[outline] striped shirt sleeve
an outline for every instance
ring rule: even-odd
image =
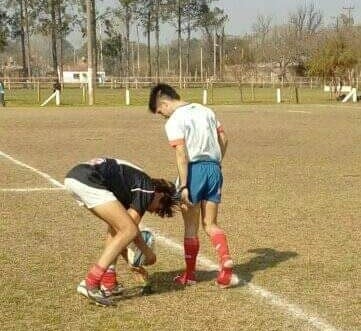
[[[135,187],[131,189],[132,201],[130,204],[130,207],[136,210],[140,216],[143,216],[152,202],[154,198],[155,191],[150,179],[146,178],[144,178],[140,184]]]

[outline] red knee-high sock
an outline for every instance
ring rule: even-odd
[[[184,238],[184,252],[185,254],[186,272],[189,276],[190,275],[195,272],[196,265],[196,261],[199,250],[199,239],[196,237],[187,237],[189,238]]]
[[[116,276],[115,266],[113,265],[112,265],[108,267],[108,268],[104,273],[101,279],[101,285],[103,285],[106,289],[111,290],[115,287],[117,283]]]
[[[227,237],[223,230],[219,229],[217,229],[210,235],[212,243],[216,250],[218,255],[219,261],[221,265],[221,269],[223,269],[223,265],[225,261],[230,260],[229,247],[228,249]]]
[[[93,289],[99,287],[102,277],[105,272],[105,269],[96,264],[94,264],[91,268],[89,272],[86,277],[86,285],[88,289]]]

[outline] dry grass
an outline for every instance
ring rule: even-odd
[[[345,330],[360,330],[361,296],[360,242],[361,126],[360,108],[350,106],[282,106],[217,107],[217,112],[230,137],[230,146],[224,165],[225,182],[220,222],[229,234],[231,248],[237,265],[236,269],[242,278],[278,294],[331,324]],[[199,272],[200,283],[196,287],[181,289],[172,285],[171,279],[183,266],[182,257],[159,245],[157,266],[150,268],[156,294],[146,297],[134,296],[122,301],[115,308],[101,309],[90,304],[75,293],[75,287],[99,253],[102,246],[104,226],[63,192],[48,192],[18,193],[0,192],[0,259],[1,265],[0,292],[1,296],[0,323],[2,330],[306,330],[312,327],[251,294],[247,286],[220,292],[213,284],[214,274],[204,271]],[[173,151],[168,147],[163,128],[163,120],[153,117],[139,108],[129,110],[110,109],[82,110],[8,109],[0,112],[0,149],[18,159],[47,173],[61,182],[69,168],[77,162],[99,156],[116,156],[141,164],[152,176],[176,177]],[[51,187],[44,179],[0,157],[0,188]],[[182,222],[179,215],[171,221],[145,216],[146,223],[178,241],[182,241]],[[125,285],[132,287],[136,285],[123,263],[117,267]],[[202,254],[214,260],[213,250],[202,233]]]

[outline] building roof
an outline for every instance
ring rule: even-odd
[[[72,65],[64,65],[63,67],[63,71],[70,71],[74,72],[81,71],[86,71],[88,70],[88,66],[87,63],[80,63],[82,64]]]

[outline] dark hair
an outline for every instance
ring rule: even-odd
[[[158,216],[163,217],[172,217],[174,214],[179,204],[179,201],[175,184],[164,179],[156,179],[152,178],[152,181],[155,187],[155,191],[160,193],[164,193],[164,196],[160,199],[160,203],[162,207],[157,211]]]
[[[153,113],[157,112],[156,111],[156,107],[157,99],[164,96],[170,99],[175,100],[180,100],[180,96],[179,95],[174,88],[167,84],[163,83],[158,84],[152,88],[149,99],[149,110]]]

